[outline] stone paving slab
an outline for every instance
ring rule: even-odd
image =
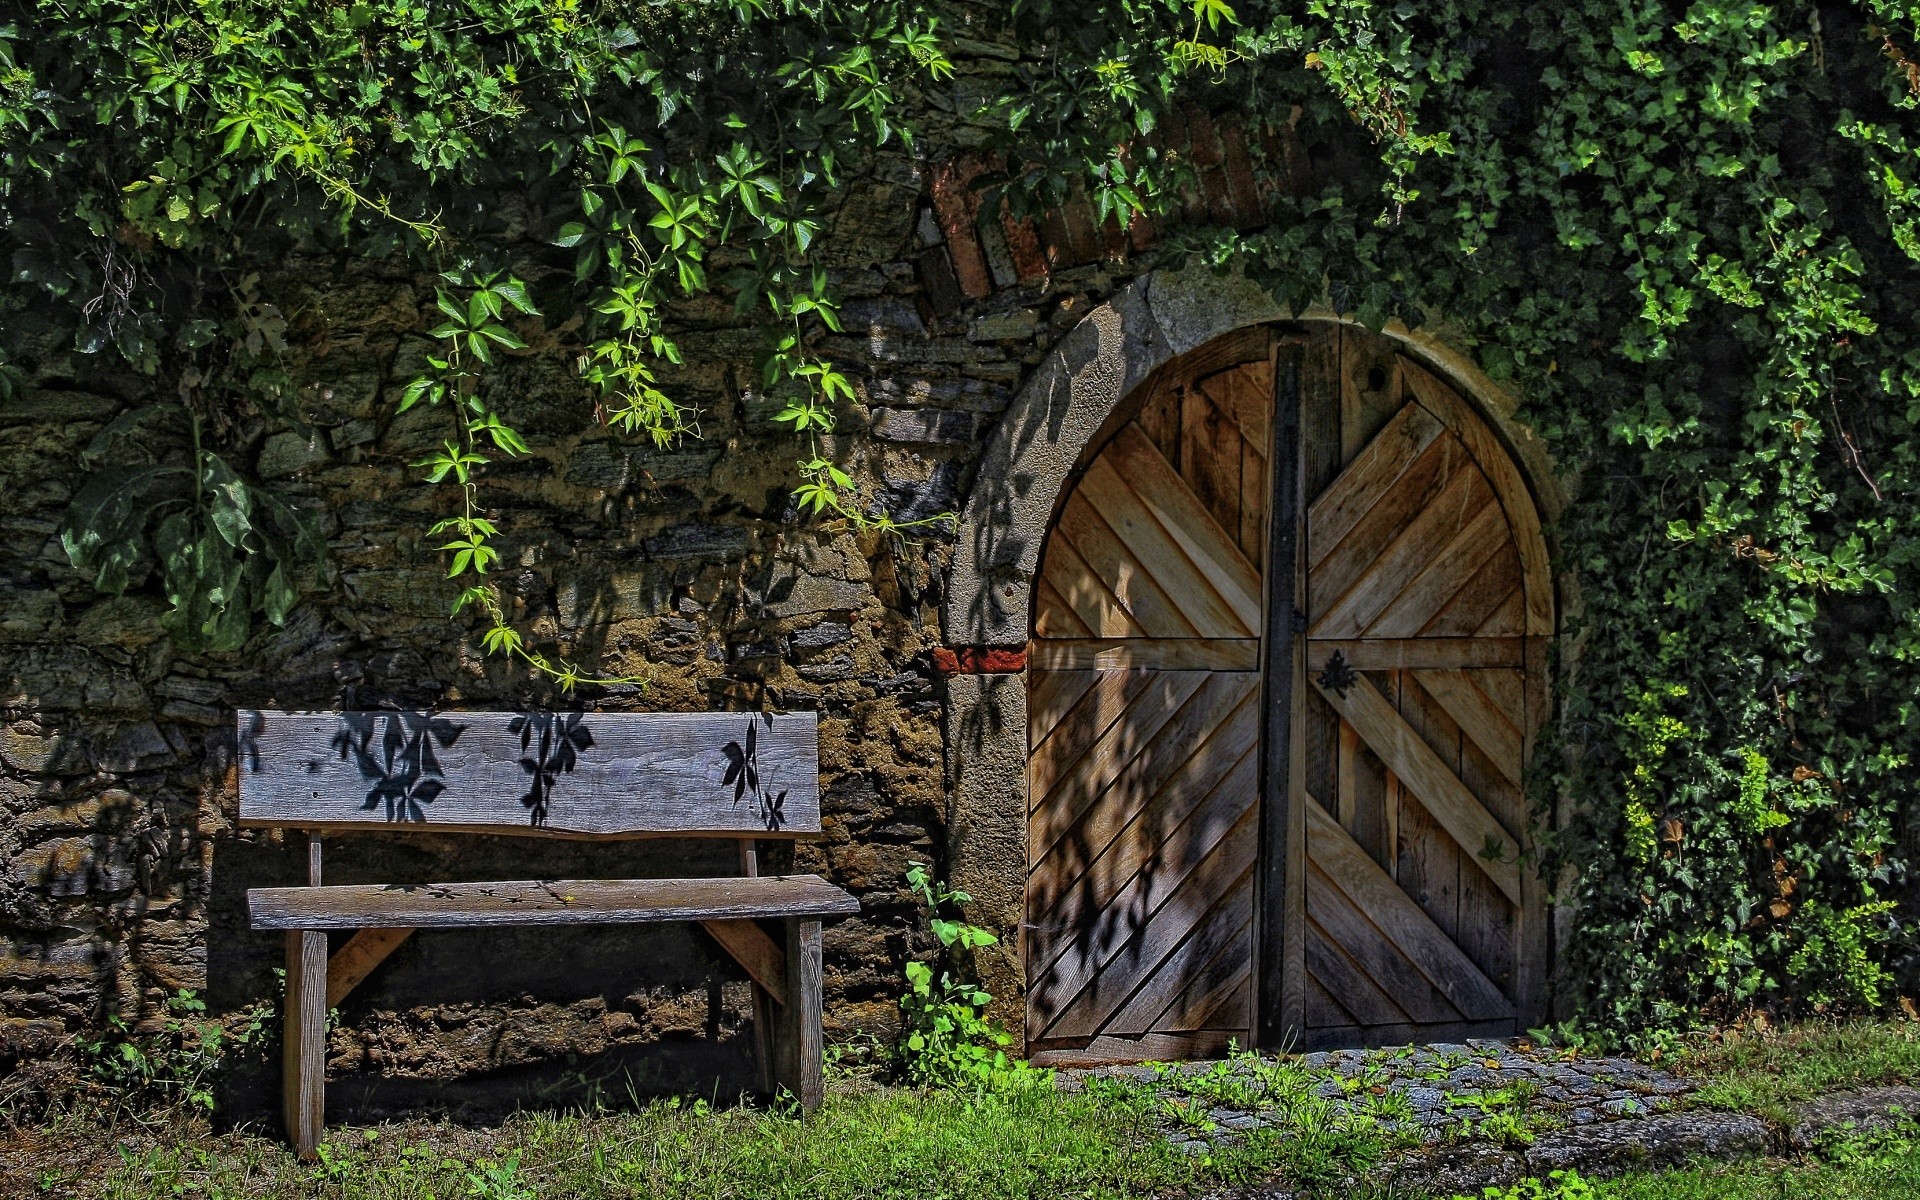
[[[1373,1118],[1390,1133],[1408,1130],[1428,1145],[1471,1133],[1478,1127],[1511,1128],[1517,1123],[1538,1131],[1573,1129],[1659,1114],[1676,1108],[1693,1087],[1684,1079],[1621,1057],[1579,1057],[1513,1040],[1481,1040],[1384,1049],[1316,1052],[1285,1060],[1301,1069],[1287,1076],[1288,1085],[1304,1087],[1339,1113]],[[1263,1067],[1277,1060],[1246,1058],[1090,1068],[1061,1072],[1060,1087],[1077,1089],[1090,1079],[1119,1078],[1150,1086],[1178,1119],[1169,1122],[1168,1135],[1175,1145],[1194,1153],[1280,1120],[1276,1112],[1285,1098],[1266,1095]]]

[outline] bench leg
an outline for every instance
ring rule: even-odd
[[[286,935],[286,994],[284,998],[283,1116],[289,1141],[300,1159],[312,1161],[323,1130],[328,948],[326,933],[317,931],[289,931]]]
[[[778,1013],[780,1032],[777,1060],[778,1082],[786,1087],[806,1112],[818,1108],[824,1096],[822,1024],[822,956],[821,921],[789,918],[786,923],[787,1002]]]

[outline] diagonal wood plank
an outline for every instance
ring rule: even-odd
[[[1243,945],[1251,958],[1250,928],[1252,915],[1252,857],[1249,853],[1244,872],[1234,882],[1232,887],[1192,923],[1191,932],[1162,956],[1152,971],[1146,973],[1126,1001],[1103,1025],[1102,1032],[1119,1035],[1146,1033],[1176,998],[1194,972],[1232,945]],[[1157,921],[1154,929],[1165,937],[1178,928],[1178,921]]]
[[[1120,431],[1097,461],[1109,462],[1114,473],[1127,483],[1137,500],[1232,609],[1243,629],[1249,633],[1260,629],[1262,601],[1260,574],[1241,552],[1232,535],[1222,528],[1158,449],[1137,427],[1130,425]]]
[[[1029,824],[1029,862],[1043,859],[1057,840],[1077,824],[1088,807],[1097,802],[1209,676],[1204,672],[1137,672],[1147,683],[1130,701],[1123,718],[1115,721],[1089,748],[1034,804],[1034,814]]]
[[[1054,538],[1065,538],[1078,551],[1087,568],[1118,600],[1147,637],[1200,637],[1200,631],[1185,617],[1180,603],[1168,595],[1155,579],[1153,571],[1135,557],[1078,488],[1068,498],[1059,517]]]
[[[1357,964],[1341,949],[1339,943],[1315,922],[1311,913],[1307,922],[1306,963],[1311,975],[1327,992],[1341,1011],[1340,1015],[1314,1023],[1374,1025],[1404,1023],[1413,1019]],[[1451,1014],[1456,1011],[1442,1001],[1443,1010]],[[1431,989],[1423,978],[1420,983]]]
[[[1325,685],[1318,674],[1311,679],[1321,695],[1350,725],[1460,846],[1473,864],[1491,878],[1510,902],[1520,905],[1519,847],[1515,840],[1365,676],[1355,676],[1343,694]],[[1482,851],[1497,845],[1499,859],[1482,858]]]
[[[1141,498],[1156,487],[1183,487],[1177,477],[1169,482],[1149,479],[1126,480],[1103,454],[1089,466],[1078,490],[1113,531],[1130,554],[1150,572],[1159,588],[1180,606],[1182,616],[1201,637],[1250,637],[1256,625],[1246,620],[1245,605],[1258,594],[1243,589],[1244,580],[1231,571],[1208,572],[1209,550],[1196,544],[1219,530],[1182,528],[1180,537],[1169,531]],[[1213,555],[1239,557],[1238,547],[1221,535],[1224,546],[1210,548]],[[1195,558],[1189,556],[1189,547],[1199,552]],[[1250,565],[1241,574],[1251,574]]]
[[[1419,637],[1472,636],[1509,594],[1519,590],[1521,578],[1518,554],[1509,537],[1482,566],[1469,587],[1461,588],[1419,631]],[[1519,635],[1517,624],[1512,634]]]
[[[1386,608],[1368,625],[1365,637],[1409,637],[1415,635],[1462,590],[1478,587],[1481,571],[1510,541],[1504,517],[1497,504],[1489,503],[1459,530],[1434,559],[1413,578],[1406,580]]]
[[[1445,428],[1438,419],[1415,403],[1404,406],[1384,429],[1310,506],[1308,517],[1308,562],[1316,567],[1346,537],[1380,498],[1391,489]]]
[[[1052,584],[1044,570],[1035,587],[1035,606],[1034,637],[1039,638],[1076,638],[1093,636],[1093,632]]]
[[[1099,672],[1095,681],[1029,753],[1029,802],[1036,807],[1045,801],[1060,779],[1080,765],[1085,756],[1109,733],[1137,696],[1155,680],[1146,672]]]
[[[1154,976],[1200,924],[1230,896],[1242,896],[1251,911],[1250,882],[1258,823],[1250,809],[1159,909],[1137,921],[1137,931],[1121,945],[1070,995],[1060,996],[1053,1010],[1059,1014],[1041,1033],[1054,1037],[1093,1036]]]
[[[1459,437],[1490,479],[1513,530],[1525,575],[1525,634],[1548,635],[1553,632],[1553,609],[1550,566],[1536,506],[1515,462],[1489,426],[1455,392],[1419,366],[1401,356],[1402,373],[1415,397]]]
[[[1503,775],[1517,785],[1521,780],[1522,740],[1520,731],[1474,683],[1469,672],[1418,670],[1413,673],[1417,681],[1446,711]]]
[[[1103,676],[1095,669],[1040,668],[1029,673],[1028,734],[1030,754],[1038,752],[1065,716]]]
[[[1043,580],[1068,606],[1082,625],[1096,637],[1137,637],[1146,635],[1144,629],[1135,621],[1121,602],[1087,564],[1067,538],[1055,536],[1049,540],[1043,571]]]
[[[1337,600],[1393,543],[1407,526],[1439,499],[1449,484],[1456,483],[1462,472],[1474,468],[1458,438],[1442,433],[1370,507],[1354,527],[1309,569],[1309,610],[1317,614]]]
[[[1494,502],[1493,494],[1483,474],[1469,463],[1455,472],[1445,488],[1403,525],[1391,543],[1372,561],[1343,593],[1314,611],[1310,637],[1360,637],[1382,610],[1398,596],[1405,585],[1439,555],[1465,525]],[[1310,604],[1318,596],[1310,575]]]
[[[1308,856],[1321,872],[1319,877],[1338,889],[1469,1021],[1512,1016],[1513,1005],[1450,938],[1394,882],[1322,807],[1316,797],[1308,796]]]
[[[1037,870],[1031,895],[1047,921],[1029,923],[1030,978],[1067,982],[1105,962],[1114,950],[1137,932],[1137,924],[1159,910],[1217,843],[1252,807],[1257,797],[1257,760],[1250,749],[1223,770],[1211,762],[1183,769],[1166,790],[1150,802],[1151,822],[1134,821],[1071,881],[1056,880]],[[1070,953],[1079,961],[1061,962]]]
[[[1306,914],[1350,960],[1414,1021],[1439,1024],[1459,1018],[1459,1011],[1447,992],[1438,988],[1408,952],[1343,890],[1349,881],[1333,879],[1331,871],[1346,871],[1349,864],[1337,857],[1331,867],[1312,853],[1313,835],[1309,813],[1308,867],[1306,878]],[[1390,911],[1383,914],[1390,922],[1401,914]],[[1395,1023],[1390,1017],[1375,1023]],[[1425,950],[1417,945],[1415,954]]]

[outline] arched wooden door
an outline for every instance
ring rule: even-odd
[[[1519,860],[1527,824],[1520,775],[1543,710],[1543,646],[1552,626],[1550,585],[1535,510],[1505,449],[1463,399],[1376,335],[1328,325],[1241,331],[1167,365],[1143,386],[1130,415],[1086,466],[1059,513],[1042,562],[1031,651],[1027,918],[1023,930],[1029,1051],[1046,1062],[1217,1054],[1230,1040],[1316,1046],[1384,1044],[1512,1032],[1535,993],[1546,947],[1537,887]]]

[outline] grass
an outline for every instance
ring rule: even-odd
[[[627,1112],[527,1112],[488,1128],[425,1119],[381,1126],[331,1129],[319,1164],[298,1164],[271,1130],[215,1133],[183,1103],[173,1110],[81,1104],[35,1122],[0,1127],[0,1197],[56,1196],[76,1200],[630,1200],[1099,1200],[1201,1193],[1278,1178],[1350,1200],[1369,1192],[1351,1182],[1411,1136],[1382,1127],[1410,1116],[1403,1098],[1379,1086],[1385,1071],[1340,1075],[1284,1060],[1245,1059],[1204,1070],[1167,1068],[1151,1083],[1094,1078],[1077,1094],[1058,1093],[1046,1080],[1000,1093],[924,1092],[842,1076],[821,1111],[806,1118],[760,1106],[666,1102]],[[1842,1088],[1920,1079],[1920,1026],[1905,1022],[1816,1023],[1777,1031],[1732,1031],[1689,1044],[1663,1062],[1699,1082],[1698,1101],[1781,1119],[1790,1103]],[[1911,1126],[1894,1133],[1836,1140],[1809,1160],[1707,1165],[1567,1188],[1546,1182],[1500,1200],[1783,1200],[1787,1197],[1920,1197],[1920,1132]],[[1261,1113],[1275,1124],[1198,1156],[1170,1145],[1163,1130],[1212,1131],[1211,1111],[1218,1106]],[[1473,1135],[1520,1146],[1533,1139],[1521,1089],[1484,1096]],[[1320,1091],[1358,1103],[1344,1116]]]
[[[1153,1126],[1160,1115],[1149,1088],[1111,1083],[1077,1095],[1058,1095],[1049,1084],[1002,1094],[970,1095],[868,1087],[831,1096],[819,1112],[805,1119],[764,1108],[660,1103],[635,1113],[523,1114],[489,1130],[428,1121],[330,1132],[318,1165],[301,1166],[275,1138],[254,1133],[214,1134],[201,1122],[180,1118],[159,1126],[107,1125],[77,1113],[0,1138],[0,1194],[143,1200],[177,1196],[206,1200],[411,1200],[480,1197],[484,1200],[622,1200],[656,1197],[773,1200],[1032,1200],[1036,1197],[1120,1198],[1249,1181],[1282,1172],[1296,1178],[1332,1178],[1377,1160],[1382,1143],[1370,1122],[1332,1117],[1329,1106],[1306,1097],[1288,1109],[1280,1128],[1250,1134],[1204,1157],[1178,1152]]]
[[[1908,1021],[1856,1020],[1806,1023],[1779,1029],[1730,1029],[1688,1044],[1663,1066],[1699,1082],[1696,1104],[1749,1111],[1778,1122],[1785,1119],[1788,1106],[1834,1091],[1866,1086],[1920,1081],[1920,1023]]]

